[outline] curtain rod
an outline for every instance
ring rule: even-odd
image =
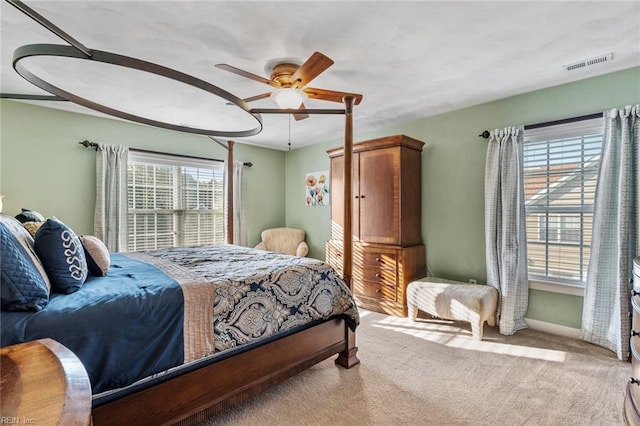
[[[599,118],[603,117],[603,113],[603,112],[590,114],[558,120],[526,125],[524,127],[525,130],[528,130],[555,125],[565,124],[580,121],[592,119]],[[486,139],[490,137],[490,132],[487,130],[485,130],[480,134],[478,136]]]
[[[130,151],[145,153],[165,155],[171,155],[183,158],[210,161],[221,162],[225,162],[224,160],[201,157],[188,155],[168,153],[164,152],[149,150],[133,148],[129,148]],[[85,140],[77,143],[87,148],[93,148],[97,150],[98,144],[89,140]],[[244,166],[249,167],[253,166],[253,162],[243,162]]]

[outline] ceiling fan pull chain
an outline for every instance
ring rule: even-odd
[[[288,114],[288,149],[290,152],[291,148],[291,114]]]

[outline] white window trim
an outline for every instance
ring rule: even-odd
[[[130,150],[128,154],[128,163],[147,163],[157,165],[164,165],[174,167],[176,174],[178,169],[185,168],[198,168],[211,169],[221,173],[225,180],[226,169],[223,162],[217,160],[170,154],[148,151],[136,151]],[[174,238],[173,247],[178,247],[182,246],[181,241],[176,239],[179,235],[174,233]],[[174,228],[175,230],[176,213],[182,209],[174,209],[166,210],[173,212],[174,220]],[[226,214],[224,204],[224,194],[222,197],[222,217]],[[136,209],[129,209],[128,215],[135,212]],[[174,198],[181,196],[174,191]],[[144,209],[139,213],[145,213],[150,210]],[[209,210],[215,214],[217,210]],[[177,199],[174,199],[174,207],[176,204]],[[178,182],[177,176],[174,182]],[[182,234],[181,238],[185,238]]]
[[[585,289],[583,285],[545,281],[537,279],[529,279],[529,289],[538,290],[548,292],[559,293],[564,294],[584,297],[584,293]]]
[[[574,122],[567,123],[560,125],[553,125],[532,129],[525,130],[525,143],[538,142],[550,139],[560,139],[573,136],[577,131],[587,134],[601,134],[603,125],[602,118],[593,118]],[[529,280],[529,288],[531,289],[584,297],[584,283],[569,283],[559,280],[555,282],[551,276],[547,281],[537,277]],[[561,240],[561,227],[558,227],[558,240]]]

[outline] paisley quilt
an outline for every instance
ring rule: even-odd
[[[0,347],[46,337],[53,338],[73,351],[81,360],[90,377],[94,396],[112,394],[135,384],[162,376],[168,372],[209,358],[226,350],[292,331],[300,326],[340,316],[353,330],[359,323],[358,312],[351,293],[332,267],[318,260],[290,256],[248,248],[226,245],[165,249],[147,252],[111,254],[111,265],[107,276],[90,276],[78,291],[71,294],[52,293],[45,308],[37,312],[0,311]]]
[[[172,276],[171,269],[178,265],[212,286],[214,294],[213,316],[214,344],[217,352],[265,338],[317,320],[322,320],[337,316],[343,317],[351,328],[355,329],[359,322],[358,311],[349,290],[330,265],[314,259],[296,257],[249,248],[229,245],[217,245],[193,248],[185,247],[149,251],[142,254],[131,254],[136,258],[151,263]]]

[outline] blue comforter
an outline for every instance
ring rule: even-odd
[[[111,267],[107,277],[89,277],[79,291],[69,295],[52,293],[46,308],[38,312],[16,312],[2,311],[0,317],[2,346],[48,337],[56,340],[72,350],[85,366],[91,381],[93,393],[121,387],[140,379],[182,363],[184,358],[183,345],[183,294],[178,283],[156,267],[120,254],[112,254]]]
[[[216,245],[210,246],[166,249],[154,251],[111,255],[111,267],[106,277],[90,277],[77,292],[68,295],[52,294],[48,305],[39,312],[0,312],[1,347],[47,337],[57,340],[76,354],[88,371],[94,396],[121,388],[151,376],[158,376],[219,352],[291,332],[312,323],[340,316],[354,330],[359,321],[358,311],[350,291],[331,266],[318,260],[289,256],[237,246]]]

